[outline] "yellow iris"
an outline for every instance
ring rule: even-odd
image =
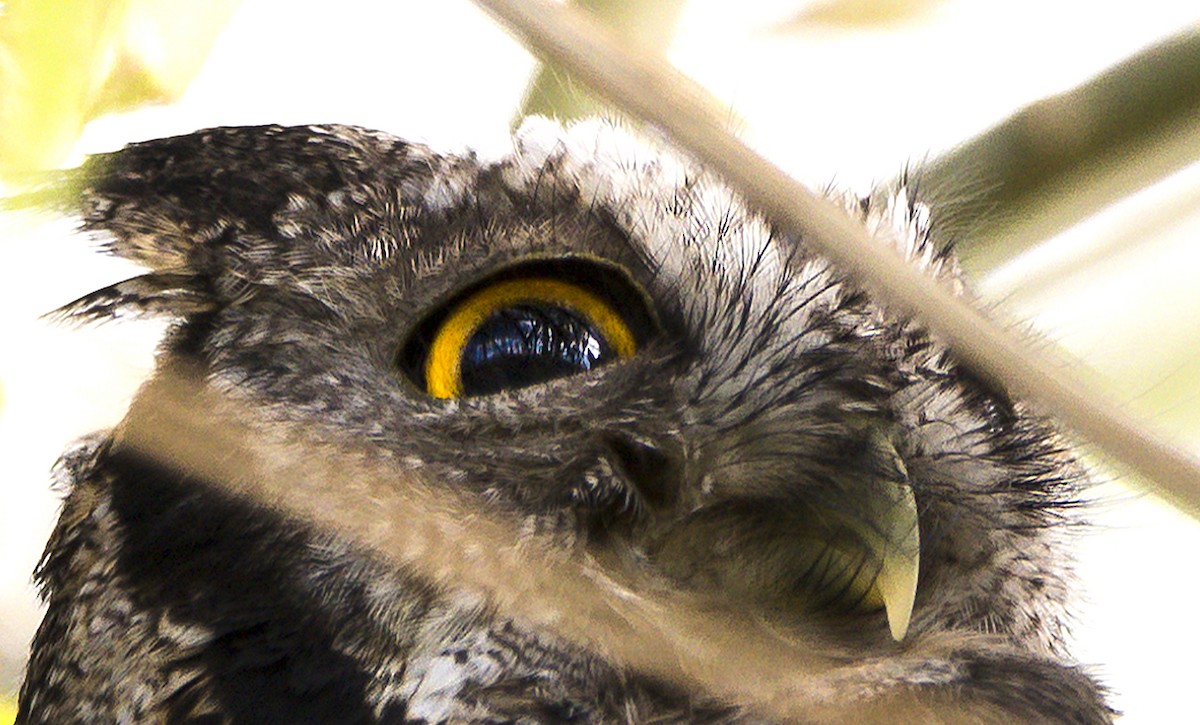
[[[439,398],[453,398],[462,396],[462,358],[465,347],[482,324],[498,311],[520,304],[547,304],[564,308],[578,315],[591,324],[621,359],[631,357],[636,350],[636,342],[628,326],[609,304],[590,292],[576,285],[559,280],[540,278],[524,278],[498,282],[479,291],[459,304],[440,326],[432,344],[425,365],[426,389],[432,395]]]

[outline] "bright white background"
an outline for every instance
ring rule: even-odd
[[[816,4],[799,0],[692,0],[682,20],[670,56],[732,106],[748,138],[805,181],[863,188],[990,126],[1029,101],[1072,86],[1156,40],[1200,21],[1200,8],[1173,0],[1096,4],[1047,0],[913,0],[914,18],[882,27],[840,27],[811,23],[802,29],[780,30],[786,21]],[[246,0],[185,97],[175,105],[93,122],[81,142],[80,152],[112,149],[130,141],[231,124],[341,122],[376,127],[448,150],[471,146],[493,153],[507,147],[507,129],[534,64],[526,53],[465,0],[315,3],[282,0]],[[37,315],[136,271],[124,264],[98,257],[64,224],[0,219],[0,380],[5,394],[0,423],[0,693],[15,689],[21,660],[39,616],[29,578],[58,506],[45,474],[62,446],[79,434],[114,423],[148,368],[160,325],[140,322],[69,331],[40,322]],[[1090,220],[978,283],[984,293],[1123,384],[1132,407],[1200,450],[1200,391],[1163,401],[1153,395],[1196,350],[1200,236],[1200,168],[1193,167]],[[1082,536],[1077,654],[1105,676],[1129,724],[1191,720],[1200,632],[1190,619],[1200,595],[1193,556],[1200,551],[1200,526],[1115,484],[1103,488],[1092,532]],[[1099,261],[1081,269],[1078,249],[1101,244],[1107,252]],[[1158,219],[1153,236],[1139,234],[1145,219]]]

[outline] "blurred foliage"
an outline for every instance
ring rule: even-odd
[[[665,51],[671,40],[674,29],[685,4],[685,0],[576,0],[572,3],[586,10],[598,21],[608,28],[622,41],[655,51]],[[528,88],[516,121],[531,115],[547,116],[563,121],[598,115],[612,115],[614,111],[574,81],[566,71],[543,63],[539,67]]]
[[[924,20],[940,6],[944,4],[946,0],[825,0],[803,4],[800,11],[772,28],[775,32],[788,32],[811,29],[815,26],[839,27],[861,29],[872,27],[894,26]]]
[[[1146,50],[1078,88],[1034,104],[930,164],[925,182],[955,204],[954,214],[962,228],[957,249],[974,272],[983,272],[1200,157],[1200,34],[1191,32]],[[107,112],[177,98],[198,69],[239,0],[0,0],[0,178],[11,180],[28,171],[62,163],[87,121]],[[946,0],[832,0],[810,3],[771,30],[782,33],[816,25],[866,28],[921,20]],[[623,38],[656,51],[667,47],[685,0],[575,0]],[[1136,389],[1147,408],[1160,411],[1170,425],[1200,430],[1200,422],[1188,407],[1200,389],[1200,356],[1183,353],[1174,369],[1164,360],[1158,374],[1120,381],[1125,399]],[[565,120],[609,111],[557,69],[542,66],[530,85],[520,113],[548,115]],[[1166,314],[1186,314],[1182,334],[1192,334],[1179,349],[1194,350],[1195,310],[1175,310]],[[0,725],[15,721],[13,700],[0,698]],[[1146,384],[1169,372],[1169,384]],[[1079,273],[1089,260],[1073,259]]]
[[[1151,47],[1118,64],[1077,88],[1033,103],[991,129],[930,163],[924,174],[925,190],[953,205],[952,222],[959,228],[957,249],[964,264],[971,272],[985,271],[1200,158],[1200,32],[1193,30]]]
[[[968,272],[978,276],[1115,202],[1200,158],[1200,33],[1193,30],[1147,49],[1074,89],[1029,105],[988,131],[930,162],[923,175],[925,190],[949,212],[940,223],[957,241],[957,250]],[[819,26],[868,29],[922,21],[946,4],[946,0],[829,0],[798,4],[798,12],[772,27],[771,32],[786,33]],[[683,0],[573,0],[620,39],[651,50],[665,50],[685,4]],[[530,84],[517,120],[528,115],[545,115],[564,120],[614,112],[560,69],[543,63]]]
[[[177,98],[200,67],[218,33],[238,5],[236,0],[10,0],[0,6],[0,179],[17,182],[26,173],[56,166],[66,158],[86,122],[104,113]]]

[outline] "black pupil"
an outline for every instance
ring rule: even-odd
[[[532,384],[589,370],[610,360],[616,354],[601,334],[576,313],[558,306],[526,303],[511,306],[494,313],[482,323],[465,345],[461,361],[461,376],[464,395],[480,395]]]

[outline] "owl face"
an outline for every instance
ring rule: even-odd
[[[446,155],[382,134],[349,127],[228,128],[142,144],[91,161],[69,178],[69,204],[114,253],[149,266],[150,273],[78,299],[63,313],[87,320],[128,311],[171,314],[179,321],[163,352],[162,366],[187,363],[210,388],[253,408],[264,430],[293,429],[359,447],[455,492],[573,556],[595,558],[616,575],[754,616],[817,639],[851,663],[901,662],[890,676],[899,688],[967,688],[965,699],[1016,716],[1095,722],[1109,717],[1093,683],[1067,663],[1062,641],[1070,564],[1054,527],[1077,498],[1083,476],[1050,427],[968,375],[915,324],[881,305],[795,239],[782,238],[705,171],[604,124],[580,124],[566,131],[534,119],[516,135],[512,156],[492,161]],[[930,241],[928,212],[903,185],[845,205],[880,237],[932,274],[956,285],[956,267]],[[459,631],[444,625],[422,640],[435,596],[417,575],[422,611],[366,607],[404,646],[382,647],[395,672],[433,667],[419,653]],[[455,713],[416,685],[370,696],[377,717],[393,702],[411,712]],[[596,699],[622,697],[607,674],[562,695],[581,713],[605,711]],[[458,659],[458,695],[474,677],[536,699],[516,668],[481,673]],[[929,642],[972,642],[990,635],[987,653],[911,657]],[[279,556],[279,570],[302,580],[316,566],[305,543]],[[132,541],[139,526],[175,515],[181,505],[157,504],[124,520]],[[1027,687],[1072,694],[1003,704],[999,693]],[[240,605],[223,601],[206,631],[235,629]],[[53,611],[72,611],[79,594],[68,582],[50,592]],[[153,538],[140,541],[138,572],[155,558]],[[461,615],[493,634],[506,619]],[[154,416],[145,395],[125,425]],[[63,643],[38,635],[47,662]],[[553,634],[526,635],[559,653]],[[368,574],[334,569],[338,577],[359,582]],[[169,596],[155,604],[168,615],[177,603]],[[128,574],[123,585],[137,590],[140,575]],[[655,698],[637,689],[645,713]],[[290,615],[264,614],[273,627]],[[200,576],[179,588],[207,586]]]

